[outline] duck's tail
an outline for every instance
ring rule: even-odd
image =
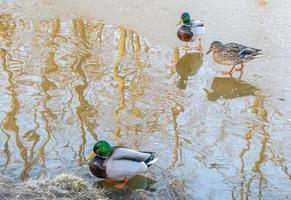
[[[264,54],[260,53],[256,55],[252,55],[253,58],[258,58],[264,56],[262,55]]]
[[[245,60],[250,60],[264,56],[263,55],[262,50],[260,49],[250,48],[246,48],[239,53],[240,57],[244,59]]]
[[[149,158],[144,161],[144,162],[147,166],[148,167],[149,167],[155,163],[158,159],[159,158],[155,158],[155,157],[152,153]]]

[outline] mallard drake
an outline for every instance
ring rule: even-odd
[[[199,40],[199,44],[196,48],[200,50],[204,49],[203,48],[201,40],[202,35],[205,33],[205,29],[204,24],[202,21],[198,20],[191,20],[190,15],[188,12],[185,12],[181,15],[180,20],[177,25],[181,25],[178,30],[177,33],[178,38],[183,41],[186,42],[185,47],[186,49],[190,49],[189,48],[188,42],[193,42],[198,36]]]
[[[108,182],[115,183],[115,188],[121,189],[125,186],[128,181],[128,177],[134,176],[144,172],[153,164],[159,159],[155,157],[154,152],[137,151],[125,147],[117,146],[112,147],[107,141],[98,141],[94,146],[92,151],[86,159],[89,161],[89,168],[92,174],[99,178],[105,178]]]
[[[261,56],[262,56],[261,49],[258,49],[250,47],[235,43],[230,43],[224,44],[219,41],[215,41],[211,43],[209,51],[206,54],[213,52],[213,57],[214,61],[220,64],[227,65],[233,67],[231,69],[223,72],[223,74],[229,74],[231,75],[234,68],[238,65],[240,65],[240,67],[235,69],[237,70],[235,71],[241,71],[240,78],[242,75],[244,67],[244,63],[248,62],[252,60]]]

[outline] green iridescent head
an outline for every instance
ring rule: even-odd
[[[182,12],[181,18],[184,25],[190,25],[191,20],[190,15],[188,12],[184,12],[183,14]]]
[[[108,142],[104,141],[99,141],[94,145],[93,149],[94,153],[99,157],[106,158],[110,157],[112,155],[112,151],[113,151],[112,147]]]

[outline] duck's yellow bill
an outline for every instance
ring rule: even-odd
[[[177,26],[181,24],[182,24],[183,20],[184,19],[180,18],[177,24]]]
[[[95,157],[96,155],[94,151],[92,151],[86,158],[87,161],[89,161]]]

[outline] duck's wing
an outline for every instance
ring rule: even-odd
[[[225,58],[234,59],[239,59],[240,57],[240,52],[241,52],[245,49],[249,47],[240,44],[234,43],[228,43],[223,46],[225,47],[221,53]]]
[[[109,159],[108,158],[106,172],[108,178],[111,178],[117,180],[123,180],[124,177],[137,175],[146,171],[148,167],[155,163],[158,159],[154,157],[154,152],[143,152],[130,149],[122,147],[114,147],[113,149],[113,153]]]
[[[204,23],[202,21],[198,20],[191,20],[191,23],[192,27],[204,27]]]
[[[201,35],[205,34],[205,27],[203,22],[199,20],[191,20],[191,30],[195,36]]]
[[[249,47],[236,43],[228,43],[223,46],[225,46],[225,50],[231,51],[234,52],[239,53],[243,50]]]
[[[111,159],[116,160],[129,160],[138,161],[140,162],[145,161],[151,157],[152,154],[153,156],[153,152],[146,152],[138,151],[130,149],[123,147],[114,147],[113,150],[113,152],[111,156]]]
[[[125,176],[126,177],[129,177],[137,175],[146,171],[148,167],[147,166],[144,162],[135,161],[131,160],[117,160],[109,159],[107,163],[106,174],[107,174],[107,178],[109,178],[117,180],[123,180]]]

